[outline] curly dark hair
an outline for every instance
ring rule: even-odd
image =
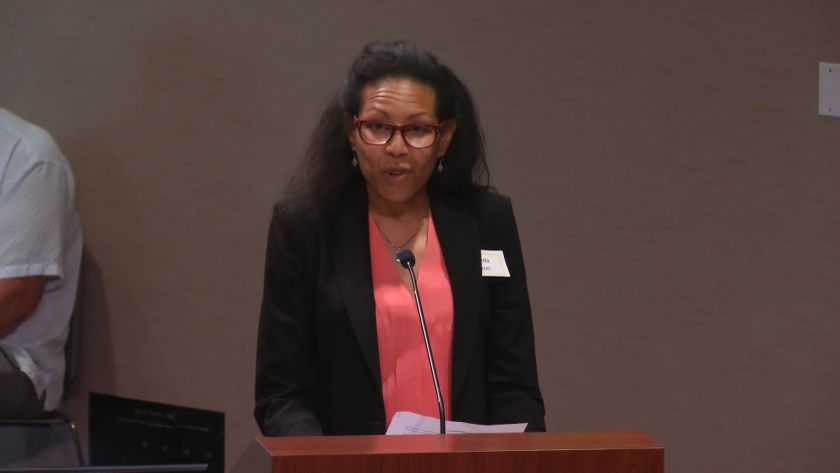
[[[353,126],[349,118],[358,114],[361,103],[361,91],[368,84],[388,78],[407,78],[430,86],[435,92],[437,117],[440,121],[455,119],[457,126],[446,154],[444,172],[434,172],[427,184],[427,189],[442,194],[468,196],[489,188],[489,171],[486,164],[483,133],[471,95],[462,81],[446,66],[440,63],[434,55],[407,41],[375,42],[367,44],[352,64],[342,87],[323,112],[311,137],[299,170],[289,183],[286,197],[305,196],[328,199],[340,198],[345,188],[365,182],[361,172],[351,164],[353,153],[347,138],[348,127]]]

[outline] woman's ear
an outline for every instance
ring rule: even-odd
[[[346,113],[344,115],[344,126],[347,137],[351,148],[355,151],[356,145],[357,134],[355,133],[356,127],[355,128],[353,117]]]
[[[454,118],[446,121],[440,132],[440,145],[438,154],[438,158],[443,157],[446,153],[451,142],[451,140],[457,127],[457,123]]]

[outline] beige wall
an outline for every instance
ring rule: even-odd
[[[837,471],[840,467],[840,325],[840,217],[838,213],[838,119],[817,117],[817,62],[840,62],[840,3],[835,0],[532,1],[402,2],[366,0],[362,2],[85,1],[0,3],[0,104],[45,127],[54,135],[74,167],[89,256],[81,382],[69,401],[70,409],[84,424],[89,390],[226,412],[228,468],[257,430],[252,416],[255,345],[265,236],[271,204],[287,181],[316,118],[353,56],[367,40],[406,37],[434,51],[470,84],[482,112],[495,184],[514,199],[527,263],[536,324],[540,372],[551,430],[643,430],[665,445],[668,472]]]

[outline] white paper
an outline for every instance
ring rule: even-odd
[[[438,418],[428,417],[405,411],[395,413],[385,435],[409,435],[440,434],[440,423]],[[500,433],[520,433],[525,431],[527,423],[515,424],[489,425],[488,426],[451,421],[445,421],[446,434],[453,434]]]
[[[489,277],[511,277],[504,256],[503,251],[499,250],[481,250],[482,272],[482,276]]]

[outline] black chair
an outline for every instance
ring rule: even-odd
[[[83,308],[83,279],[84,271],[83,265],[80,264],[79,278],[73,312],[71,316],[68,337],[65,346],[65,356],[66,364],[64,382],[64,397],[66,398],[71,386],[76,382],[78,376],[81,340],[80,334]],[[79,467],[85,465],[78,432],[75,423],[69,415],[56,410],[48,413],[42,419],[22,420],[0,420],[0,427],[50,427],[62,425],[68,425],[72,433]]]

